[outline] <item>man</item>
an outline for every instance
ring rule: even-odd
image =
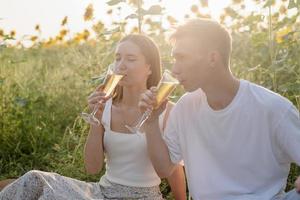
[[[172,71],[187,92],[177,103],[171,112],[163,139],[159,133],[158,116],[162,108],[153,111],[152,115],[144,125],[150,157],[157,172],[162,177],[168,177],[172,172],[177,164],[184,161],[190,194],[195,200],[267,200],[276,199],[293,200],[300,199],[300,177],[295,183],[296,189],[288,193],[284,192],[291,162],[295,162],[300,166],[300,126],[299,111],[285,98],[267,89],[245,80],[239,80],[230,72],[231,37],[227,30],[215,21],[204,19],[195,19],[179,27],[171,37],[174,47],[172,52],[175,62]],[[141,96],[139,104],[141,110],[154,107],[156,90],[152,88]]]

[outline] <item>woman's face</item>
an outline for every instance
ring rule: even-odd
[[[120,74],[124,74],[124,76],[119,83],[119,85],[124,86],[138,86],[145,87],[147,82],[148,76],[151,74],[150,65],[146,63],[146,60],[140,49],[137,45],[130,41],[124,41],[120,43],[119,43],[116,49],[115,56],[115,65],[116,69]]]

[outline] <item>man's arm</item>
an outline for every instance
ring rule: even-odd
[[[299,176],[296,181],[295,184],[296,191],[300,194],[300,176]]]
[[[278,124],[275,128],[275,136],[280,149],[284,154],[283,154],[285,158],[286,158],[288,162],[295,162],[299,167],[300,165],[300,153],[299,149],[300,143],[300,119],[299,112],[295,106],[291,106],[282,116],[281,119]],[[297,190],[300,194],[300,175],[295,182],[296,192]]]
[[[146,135],[147,147],[149,156],[156,171],[159,176],[163,178],[171,175],[174,170],[176,165],[172,163],[169,155],[169,151],[163,139],[159,126],[159,117],[165,108],[168,101],[166,100],[159,108],[152,111],[151,115],[148,119],[144,124],[143,128]],[[153,87],[142,94],[139,103],[139,107],[142,113],[146,111],[147,109],[151,109],[155,107],[156,103],[156,89],[157,88]]]
[[[173,173],[167,179],[169,184],[171,188],[171,190],[175,199],[176,200],[186,200],[186,184],[184,171],[183,166],[179,165],[177,165]]]
[[[144,129],[146,133],[147,146],[149,155],[153,165],[158,175],[162,178],[168,177],[172,174],[176,167],[176,165],[172,163],[172,162],[169,155],[169,151],[163,139],[162,138],[159,127],[158,118],[158,116],[156,119],[146,123],[145,122]]]

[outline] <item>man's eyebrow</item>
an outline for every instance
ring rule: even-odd
[[[176,56],[181,56],[185,55],[181,52],[180,52],[176,51],[178,52],[173,52],[172,51],[171,56],[175,57]]]

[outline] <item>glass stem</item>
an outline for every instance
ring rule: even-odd
[[[91,114],[94,118],[96,114],[99,109],[101,104],[102,104],[102,101],[100,101],[95,107],[92,113]]]
[[[148,119],[152,112],[152,109],[147,109],[143,114],[139,121],[138,122],[135,127],[137,129],[135,130],[139,130],[147,119]]]

